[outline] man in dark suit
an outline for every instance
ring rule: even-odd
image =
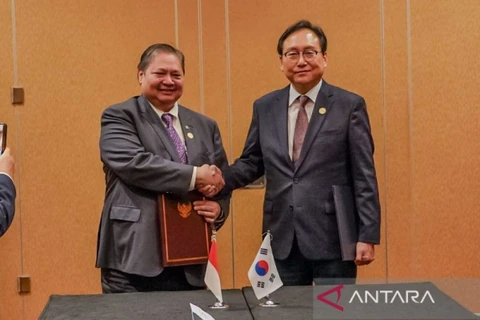
[[[15,166],[14,160],[9,149],[8,146],[0,157],[0,237],[4,234],[12,223],[15,211],[15,205],[16,191],[15,186],[13,182],[13,178]]]
[[[215,121],[178,104],[178,99],[182,96],[185,70],[183,53],[167,44],[155,44],[146,49],[141,57],[137,74],[142,94],[108,108],[103,113],[101,121],[100,149],[106,180],[106,195],[99,229],[96,267],[100,267],[103,293],[173,290],[189,290],[203,288],[204,265],[162,268],[161,260],[160,236],[156,199],[159,194],[168,193],[183,195],[196,188],[213,184],[218,190],[223,187],[224,181],[218,168],[226,168],[228,164],[218,127]],[[193,202],[195,210],[218,229],[228,216],[229,194],[220,199]]]
[[[322,30],[304,19],[289,27],[279,39],[277,49],[280,59],[281,69],[290,82],[289,86],[265,95],[254,102],[252,120],[242,155],[224,175],[228,189],[240,188],[264,175],[266,179],[266,191],[264,203],[263,232],[269,230],[273,236],[272,247],[280,277],[285,285],[310,285],[314,279],[320,283],[355,282],[357,265],[366,265],[375,259],[374,245],[380,242],[380,210],[376,176],[373,158],[374,147],[365,102],[362,97],[329,84],[322,79],[327,63],[327,39]],[[342,261],[332,187],[335,185],[346,187],[352,194],[356,207],[358,235],[355,261]]]

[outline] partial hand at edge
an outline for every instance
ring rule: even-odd
[[[4,152],[0,157],[0,172],[2,172],[8,174],[13,180],[15,168],[14,158],[11,154],[10,148],[7,147],[4,151]]]

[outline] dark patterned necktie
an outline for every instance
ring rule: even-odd
[[[308,117],[306,112],[305,107],[310,98],[303,95],[299,97],[300,106],[296,121],[294,133],[293,145],[292,160],[295,161],[299,158],[303,143],[304,139],[308,126]]]
[[[188,160],[187,159],[187,155],[185,146],[181,140],[175,129],[173,125],[173,115],[168,113],[164,113],[161,117],[165,124],[166,124],[166,128],[172,141],[174,144],[178,155],[182,163],[186,164]]]

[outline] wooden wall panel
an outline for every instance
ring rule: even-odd
[[[441,284],[441,288],[472,311],[480,312],[480,304],[477,298],[480,293],[480,287],[477,280],[480,275],[477,245],[480,241],[480,219],[477,209],[480,197],[480,183],[478,178],[480,173],[480,145],[476,138],[480,121],[478,86],[480,81],[476,75],[480,70],[477,54],[479,45],[480,8],[477,1],[411,1],[412,85],[412,126],[411,130],[413,182],[412,186],[415,238],[414,253],[417,267],[415,276],[433,278],[433,282],[446,282],[438,278],[453,279],[449,285]]]
[[[411,1],[412,83],[413,111],[412,118],[413,167],[414,181],[412,187],[417,241],[416,256],[419,267],[419,276],[444,277],[467,277],[478,278],[480,275],[478,251],[480,219],[478,212],[478,205],[480,197],[480,145],[477,140],[480,118],[478,89],[480,85],[477,75],[480,71],[480,64],[478,60],[480,16],[480,7],[476,0],[455,2],[451,1]]]
[[[416,267],[413,251],[416,244],[413,223],[414,219],[411,201],[411,177],[410,122],[409,89],[408,41],[407,26],[407,7],[405,1],[384,1],[384,28],[385,60],[384,64],[385,80],[385,155],[386,187],[385,205],[383,210],[387,236],[385,240],[387,255],[387,272],[389,278],[404,278],[412,274]]]
[[[225,0],[210,0],[206,1],[201,1],[201,22],[203,69],[203,76],[198,80],[202,82],[204,111],[207,116],[214,119],[218,124],[222,137],[224,147],[230,160],[231,160],[230,150],[229,113],[228,95],[229,91],[228,83],[226,79],[229,76],[227,66],[227,53],[225,23]],[[231,215],[218,234],[218,255],[220,267],[220,275],[223,288],[233,288],[234,259],[233,258],[233,242],[232,233],[233,219]]]
[[[0,319],[21,319],[23,315],[23,297],[17,293],[17,287],[16,278],[22,274],[22,262],[21,241],[22,237],[21,226],[20,178],[22,165],[21,158],[18,154],[17,140],[18,120],[21,116],[22,106],[13,107],[11,103],[10,89],[15,83],[13,52],[12,27],[12,10],[10,1],[2,1],[0,4],[0,68],[1,72],[0,81],[0,122],[8,123],[8,130],[7,145],[11,148],[15,159],[16,167],[15,177],[14,178],[17,191],[16,213],[12,224],[8,230],[0,239]]]
[[[191,1],[178,1],[178,24],[178,42],[177,46],[185,54],[186,74],[184,85],[184,92],[180,101],[181,104],[200,113],[204,113],[203,106],[201,84],[199,80],[202,76],[201,71],[204,62],[199,60],[201,40],[199,37],[199,18],[198,1],[189,0]]]
[[[95,262],[97,230],[103,201],[104,185],[98,146],[101,112],[109,105],[125,100],[139,92],[136,77],[136,67],[141,53],[146,47],[160,38],[174,42],[173,1],[167,0],[146,4],[129,3],[124,1],[51,1],[47,4],[26,0],[18,0],[17,4],[18,52],[20,83],[25,86],[26,98],[21,126],[22,186],[24,269],[32,278],[32,293],[25,297],[26,320],[38,317],[50,294],[91,293],[100,292],[99,271],[94,268]],[[161,29],[157,21],[163,22]]]
[[[250,285],[247,274],[250,267],[254,260],[262,241],[261,230],[262,232],[262,226],[264,189],[242,189],[234,192],[232,204],[233,210],[233,243],[234,265],[234,284],[235,288],[241,288]]]

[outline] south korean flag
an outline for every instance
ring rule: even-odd
[[[257,299],[260,299],[270,294],[275,291],[283,285],[277,270],[271,248],[271,237],[270,233],[267,233],[253,263],[250,268],[248,274],[249,279]]]

